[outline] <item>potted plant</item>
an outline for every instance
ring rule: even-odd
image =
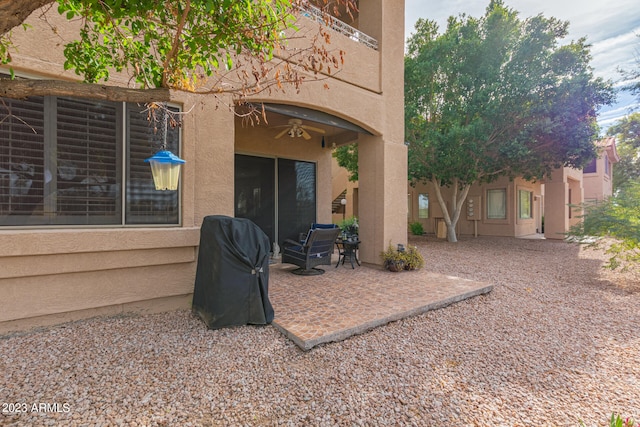
[[[351,217],[344,220],[338,224],[338,226],[342,232],[343,238],[351,240],[357,240],[358,236],[359,229],[359,225],[356,217]]]
[[[424,267],[425,262],[423,257],[416,247],[417,246],[409,247],[406,251],[402,245],[398,245],[398,249],[394,248],[390,243],[387,249],[380,254],[383,261],[383,267],[388,270],[394,272],[398,272],[404,270],[415,270]]]
[[[416,246],[412,246],[414,247],[409,247],[409,249],[402,253],[404,260],[404,270],[415,270],[424,267],[425,262],[423,257],[419,251],[418,251]]]
[[[389,243],[387,250],[381,252],[381,257],[383,261],[383,267],[388,270],[394,272],[398,272],[403,270],[405,266],[405,262],[404,258],[403,253],[399,252]]]

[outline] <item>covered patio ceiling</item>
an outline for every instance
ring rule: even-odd
[[[372,133],[361,127],[353,123],[339,117],[320,111],[308,108],[284,104],[265,103],[263,104],[250,104],[250,107],[258,111],[262,111],[263,106],[266,113],[267,123],[261,125],[270,128],[275,128],[274,135],[280,132],[288,123],[291,118],[302,120],[303,124],[324,130],[325,143],[328,145],[333,145],[337,146],[351,143],[357,140],[359,133],[372,135]]]

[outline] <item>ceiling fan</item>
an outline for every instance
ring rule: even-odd
[[[298,137],[302,137],[306,140],[312,139],[308,131],[324,134],[326,132],[322,129],[302,124],[302,120],[298,119],[288,119],[288,125],[276,126],[275,127],[284,127],[286,128],[275,136],[275,139],[278,139],[285,135],[285,134],[292,138]]]

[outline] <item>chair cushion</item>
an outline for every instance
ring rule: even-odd
[[[311,227],[311,229],[331,229],[339,227],[335,224],[327,224],[313,223]]]

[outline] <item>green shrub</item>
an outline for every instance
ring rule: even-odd
[[[596,203],[583,204],[584,214],[581,222],[571,227],[567,235],[569,241],[585,244],[589,247],[602,248],[610,256],[609,261],[605,266],[614,270],[621,266],[625,269],[638,269],[640,264],[640,181],[629,181],[626,185],[617,190],[616,194],[603,201]]]
[[[409,226],[412,234],[417,236],[425,234],[423,224],[417,221],[412,223]]]

